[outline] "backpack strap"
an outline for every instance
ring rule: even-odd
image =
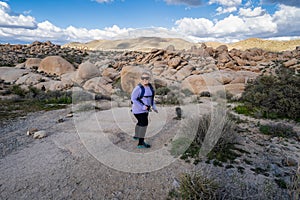
[[[143,100],[142,102],[142,98],[143,98],[145,93],[145,89],[143,85],[139,83],[138,86],[140,87],[141,91],[140,95],[137,99],[140,103],[144,105]]]
[[[153,84],[148,83],[150,84],[148,84],[152,93],[151,105],[153,106],[154,102],[155,91],[152,85]]]

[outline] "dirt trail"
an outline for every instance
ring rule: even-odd
[[[193,170],[194,166],[181,160],[175,160],[166,166],[150,172],[140,173],[125,172],[109,167],[101,161],[97,155],[110,155],[111,151],[100,152],[99,145],[91,146],[85,142],[90,141],[97,142],[100,131],[107,135],[111,144],[127,152],[132,153],[139,158],[145,157],[147,153],[156,152],[162,147],[167,146],[174,133],[176,126],[180,121],[173,119],[175,112],[171,113],[174,108],[161,109],[159,114],[151,113],[147,141],[152,144],[152,149],[136,149],[137,141],[133,141],[130,130],[134,128],[134,118],[127,118],[129,108],[118,108],[111,110],[96,112],[91,111],[75,113],[73,119],[64,117],[72,110],[68,109],[46,112],[33,113],[23,119],[1,128],[1,142],[4,143],[9,137],[13,137],[17,140],[13,149],[6,151],[5,156],[0,159],[0,199],[125,199],[165,199],[169,190],[177,184],[176,178],[181,173]],[[49,136],[43,139],[35,140],[25,135],[28,128],[37,128],[41,130],[46,130]],[[209,111],[209,104],[201,107],[203,113]],[[111,161],[122,160],[122,157],[111,157]],[[58,119],[64,119],[63,123],[57,123]],[[114,113],[111,120],[108,113]],[[138,160],[133,160],[133,168]],[[101,129],[97,129],[97,125],[101,124]],[[99,121],[92,121],[93,117]],[[89,140],[84,136],[91,136]]]

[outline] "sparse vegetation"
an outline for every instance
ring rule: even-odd
[[[190,158],[194,159],[194,164],[197,164],[199,161],[199,154],[201,147],[203,143],[211,122],[211,115],[205,115],[197,121],[199,122],[193,121],[189,123],[198,123],[197,130],[194,140],[190,144],[189,142],[191,141],[182,139],[176,140],[172,143],[172,149],[173,154],[178,155],[178,153],[183,153],[177,149],[186,149],[180,158],[190,162]],[[207,156],[208,159],[211,160],[215,159],[221,162],[227,162],[228,160],[232,160],[241,155],[235,152],[239,150],[233,145],[236,143],[236,139],[235,126],[234,122],[227,118],[222,129],[222,132],[219,139],[213,148]],[[189,127],[195,127],[195,124],[190,124]],[[185,147],[189,144],[191,145],[187,149]],[[179,148],[179,146],[183,148]]]
[[[247,85],[245,91],[242,96],[242,102],[245,104],[236,108],[236,112],[247,114],[258,117],[263,117],[272,119],[281,118],[286,118],[295,120],[300,122],[300,76],[295,75],[293,70],[288,69],[283,67],[278,68],[275,75],[264,75],[259,77],[253,82]]]
[[[185,200],[186,199],[209,200],[213,200],[218,198],[218,192],[219,186],[214,180],[207,177],[202,173],[200,172],[194,172],[196,173],[188,174],[186,173],[181,175],[180,180],[180,186],[178,190],[172,190],[169,194],[169,198],[167,199],[181,199]]]
[[[179,97],[179,92],[174,91],[174,92],[172,91],[170,92],[165,96],[163,97],[161,102],[160,102],[161,104],[174,105],[179,105],[180,103],[180,101],[178,97]]]
[[[268,135],[270,135],[274,137],[281,137],[288,138],[293,137],[297,135],[295,131],[294,133],[293,127],[282,123],[278,123],[276,124],[272,124],[260,125],[259,129],[261,133]]]
[[[289,194],[291,199],[294,200],[300,199],[300,167],[296,173],[295,171],[295,174],[291,176],[291,180],[289,185],[288,186]]]
[[[19,98],[12,100],[0,100],[1,106],[0,119],[6,120],[12,118],[25,115],[30,112],[34,112],[42,110],[51,110],[65,108],[67,104],[71,104],[72,102],[71,92],[54,91],[50,91],[46,92],[33,87],[29,87],[28,89],[23,89],[17,85],[12,85],[9,90],[11,93],[19,96]]]
[[[167,95],[171,90],[167,87],[161,87],[157,89],[156,92],[157,95]]]

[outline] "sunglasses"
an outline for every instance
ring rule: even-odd
[[[151,78],[149,77],[141,77],[141,80],[149,80]]]

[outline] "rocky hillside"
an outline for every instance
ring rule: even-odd
[[[121,90],[130,93],[133,87],[137,84],[139,75],[142,70],[150,70],[154,76],[154,83],[157,88],[162,87],[175,87],[183,91],[188,91],[193,94],[198,95],[206,91],[215,92],[224,86],[227,91],[234,95],[240,95],[243,91],[246,83],[250,80],[263,73],[271,73],[277,66],[282,65],[293,70],[298,73],[300,69],[300,48],[298,47],[291,51],[286,51],[279,53],[268,52],[257,48],[249,49],[244,51],[234,49],[228,50],[227,46],[222,45],[215,49],[204,44],[199,47],[193,46],[189,49],[184,51],[176,50],[174,46],[169,46],[165,49],[153,49],[149,52],[139,52],[135,51],[127,52],[103,51],[94,51],[87,54],[80,50],[59,48],[58,46],[50,44],[54,50],[50,51],[48,46],[42,43],[38,45],[30,45],[38,50],[50,54],[58,54],[58,56],[50,56],[44,55],[43,59],[38,57],[43,57],[42,54],[29,54],[28,58],[22,49],[20,55],[18,51],[8,50],[2,54],[11,56],[2,56],[2,62],[10,62],[12,57],[13,58],[23,54],[25,62],[19,64],[15,67],[0,67],[0,77],[5,83],[22,85],[22,87],[32,86],[49,90],[68,90],[74,85],[78,85],[85,90],[99,94],[109,96],[117,93]],[[64,59],[64,55],[70,55],[81,60],[88,60],[78,65]],[[83,55],[88,55],[84,59]],[[20,48],[25,49],[30,47]]]
[[[29,58],[40,58],[40,59],[44,58],[48,56],[56,56],[54,55],[60,56],[64,58],[70,62],[76,65],[81,63],[84,56],[86,56],[86,52],[81,50],[69,48],[63,48],[62,49],[60,45],[53,44],[49,41],[45,42],[40,42],[36,41],[31,44],[27,45],[18,45],[4,44],[0,44],[0,66],[14,66],[25,61]]]
[[[178,50],[185,50],[189,49],[193,46],[200,47],[202,44],[189,42],[185,40],[176,38],[169,38],[147,37],[140,38],[133,39],[115,40],[97,40],[86,43],[81,43],[75,42],[63,45],[63,47],[67,47],[79,49],[96,50],[104,50],[125,51],[123,50],[132,51],[149,51],[154,48],[164,49],[171,45],[172,45]],[[210,47],[216,48],[222,45],[226,45],[229,50],[234,49],[245,50],[253,48],[258,48],[262,49],[266,51],[279,52],[288,50],[290,51],[294,49],[298,46],[300,46],[300,40],[282,41],[266,40],[255,38],[248,39],[233,43],[229,43],[211,42],[206,42],[205,44]]]
[[[96,50],[105,50],[122,51],[126,50],[127,51],[144,51],[149,52],[152,48],[164,49],[171,45],[173,45],[177,50],[189,49],[193,46],[197,46],[198,47],[202,45],[189,42],[185,40],[176,38],[170,38],[148,37],[142,37],[140,38],[131,39],[115,40],[97,40],[86,43],[70,43],[62,46],[64,47],[68,47],[81,49]]]
[[[1,61],[12,65],[0,67],[0,91],[1,107],[7,107],[10,113],[20,117],[19,107],[12,113],[9,103],[15,105],[26,90],[30,101],[38,99],[45,95],[52,97],[51,93],[71,102],[73,109],[69,108],[61,110],[31,113],[12,122],[0,122],[1,135],[0,140],[0,177],[0,199],[16,199],[23,197],[29,199],[52,199],[54,195],[59,199],[83,199],[87,196],[91,199],[135,199],[145,195],[149,199],[165,199],[184,183],[179,179],[181,172],[190,172],[200,169],[209,176],[216,177],[224,186],[223,191],[228,192],[223,198],[232,199],[291,199],[288,192],[299,191],[296,180],[292,189],[288,188],[297,169],[299,175],[299,150],[300,130],[299,123],[284,120],[276,121],[256,119],[232,113],[231,117],[237,126],[231,129],[236,131],[238,144],[232,153],[237,156],[231,161],[221,163],[215,159],[184,162],[181,158],[160,170],[147,173],[125,173],[109,168],[94,158],[88,148],[87,142],[97,143],[96,151],[102,155],[104,151],[99,150],[98,146],[107,147],[99,137],[99,121],[103,131],[114,145],[129,152],[145,153],[144,149],[136,149],[136,141],[132,141],[132,119],[128,118],[130,101],[128,95],[136,85],[143,70],[150,70],[153,75],[153,82],[157,92],[156,101],[159,106],[159,115],[151,113],[151,122],[148,131],[157,135],[147,138],[154,150],[177,144],[170,141],[180,128],[193,127],[193,115],[184,109],[185,105],[198,105],[201,116],[217,105],[214,96],[219,100],[218,92],[225,88],[227,92],[238,98],[244,90],[246,83],[262,74],[271,74],[279,67],[292,69],[296,74],[300,72],[300,47],[277,53],[255,48],[245,50],[229,49],[224,45],[213,48],[203,44],[184,50],[179,50],[172,44],[163,49],[155,48],[148,52],[136,51],[91,51],[66,48],[50,43],[37,43],[29,45],[2,45]],[[290,138],[262,134],[261,127],[284,132],[289,128],[295,131]],[[179,104],[183,109],[183,119],[176,118],[174,110],[178,106],[159,105],[159,104]],[[0,108],[0,114],[8,119],[7,114]],[[57,99],[56,103],[46,102],[48,104],[65,104]],[[234,104],[227,103],[226,108],[233,109]],[[167,113],[165,122],[161,119],[162,113]],[[61,95],[72,91],[72,97]],[[80,137],[80,127],[86,137]],[[232,155],[226,151],[220,150],[219,152]],[[13,58],[23,58],[18,62]],[[106,149],[105,153],[114,152]],[[159,135],[153,131],[160,130]],[[198,126],[200,121],[194,121]],[[224,157],[219,153],[217,157]],[[189,126],[181,126],[185,123]]]

